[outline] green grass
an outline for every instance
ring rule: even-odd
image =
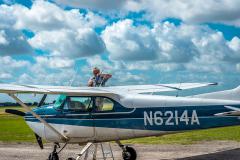
[[[22,117],[7,115],[0,115],[0,142],[31,142],[35,141],[35,138],[33,133],[29,127],[26,124],[23,118]]]
[[[201,141],[205,141],[222,140],[227,140],[236,141],[240,142],[240,126],[233,126],[231,127],[218,128],[212,129],[202,130],[192,131],[181,133],[172,134],[156,137],[140,138],[129,140],[123,141],[126,143],[130,143],[149,144],[190,144],[197,143]]]
[[[123,143],[128,143],[151,144],[190,144],[197,143],[201,141],[224,140],[240,141],[240,126],[234,126],[232,127],[228,127],[212,129],[205,130],[191,131],[183,133],[180,133],[155,137],[141,138],[124,141]],[[22,110],[20,107],[0,107],[0,142],[35,142],[35,138],[33,133],[30,128],[29,128],[25,122],[22,117],[11,115],[4,113],[4,110],[7,108]]]
[[[14,109],[22,111],[24,111],[25,110],[21,107],[17,106],[12,106],[10,107],[0,107],[0,142],[35,142],[35,137],[33,133],[29,127],[28,127],[23,118],[23,117],[13,115],[5,113],[5,109]]]

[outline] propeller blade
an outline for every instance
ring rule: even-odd
[[[35,136],[38,144],[41,149],[44,149],[42,139],[40,136],[35,133]]]
[[[6,114],[7,113],[16,115],[21,116],[25,116],[25,113],[21,111],[13,109],[5,109]]]

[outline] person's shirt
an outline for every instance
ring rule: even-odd
[[[103,74],[99,74],[95,76],[94,76],[89,80],[91,81],[93,82],[91,82],[93,87],[105,86],[105,84],[109,78],[105,78],[105,75]]]

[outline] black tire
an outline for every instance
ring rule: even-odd
[[[51,153],[49,156],[48,160],[59,160],[58,154],[55,152],[56,153]]]
[[[77,160],[71,157],[66,160]]]
[[[124,160],[136,160],[137,156],[137,154],[134,148],[130,147],[127,146],[125,150],[125,151],[122,152],[122,156]]]

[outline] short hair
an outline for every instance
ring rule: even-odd
[[[95,71],[97,71],[99,74],[100,70],[98,67],[94,67],[93,69],[93,73]]]
[[[100,70],[98,67],[94,67],[93,70]]]

